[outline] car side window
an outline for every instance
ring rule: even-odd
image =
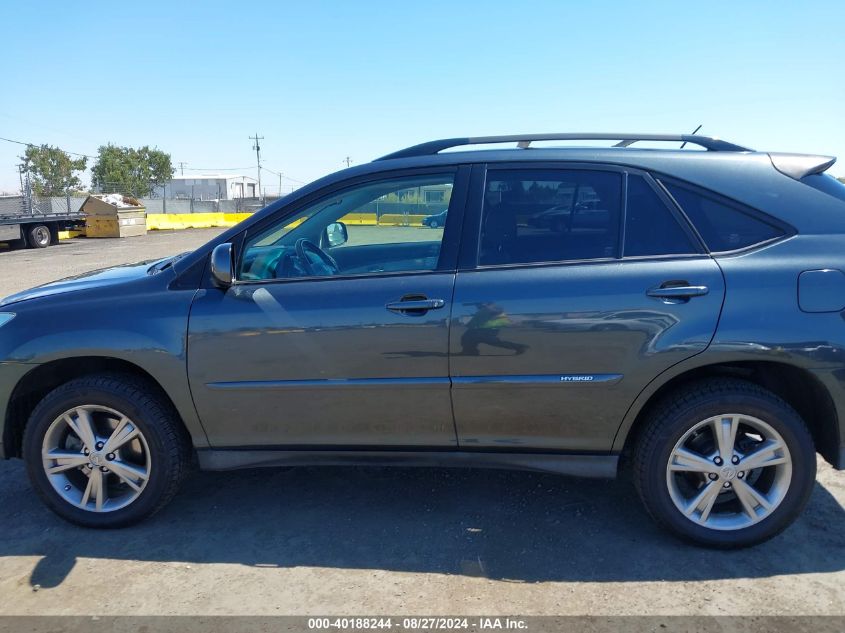
[[[783,230],[749,213],[744,212],[735,206],[726,204],[702,194],[697,191],[669,181],[661,181],[693,224],[711,252],[722,252],[736,250],[763,243],[784,236]]]
[[[626,204],[626,222],[623,254],[627,257],[634,256],[649,256],[698,253],[698,249],[672,213],[654,189],[642,175],[629,174]]]
[[[516,264],[614,258],[618,256],[622,175],[616,172],[593,170],[489,170],[483,204],[479,265]]]
[[[238,280],[250,281],[304,277],[319,277],[397,272],[429,271],[437,268],[443,237],[445,220],[452,194],[454,174],[418,176],[367,183],[342,190],[318,201],[253,234],[247,234],[238,269]]]

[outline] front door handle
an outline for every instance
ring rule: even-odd
[[[386,308],[391,311],[412,314],[423,314],[430,310],[443,308],[446,302],[442,299],[414,298],[410,298],[386,304]]]
[[[708,294],[709,290],[707,286],[699,285],[688,285],[684,282],[685,285],[673,285],[662,284],[658,287],[649,289],[646,294],[651,297],[667,299],[678,299],[683,300]]]

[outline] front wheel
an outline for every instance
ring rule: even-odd
[[[634,459],[635,482],[646,509],[659,524],[685,539],[710,547],[735,548],[757,544],[775,536],[791,524],[807,503],[815,480],[816,462],[812,438],[803,421],[791,407],[775,395],[752,383],[730,379],[714,379],[693,384],[663,401],[653,412],[636,447]]]
[[[186,435],[170,406],[147,384],[131,376],[104,374],[75,379],[51,391],[34,410],[24,432],[23,454],[32,484],[48,507],[64,519],[88,527],[120,527],[140,521],[164,506],[176,492],[181,479],[188,466],[190,453]]]

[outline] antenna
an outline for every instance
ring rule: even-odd
[[[702,125],[703,124],[699,124],[692,133],[692,135],[694,135],[701,129]],[[687,143],[687,141],[685,141],[681,144],[680,149],[683,149]]]

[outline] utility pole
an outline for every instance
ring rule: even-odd
[[[348,156],[342,161],[346,163],[347,168],[350,167],[352,161],[351,157]]]
[[[282,196],[282,174],[280,171],[279,176],[279,198],[283,197]]]
[[[253,149],[256,151],[257,162],[258,190],[258,195],[260,196],[262,191],[261,184],[261,174],[260,151],[260,145],[259,141],[264,139],[264,137],[260,137],[256,131],[255,137],[248,137],[254,141]]]
[[[181,176],[184,176],[184,165],[188,164],[185,162],[180,161],[179,163],[180,173]]]

